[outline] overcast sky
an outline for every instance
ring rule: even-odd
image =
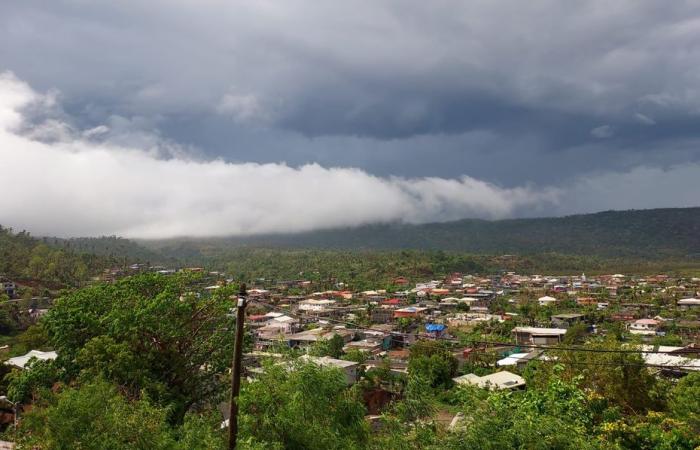
[[[292,231],[390,221],[425,222],[470,217],[496,218],[556,215],[613,209],[700,206],[700,1],[376,1],[119,1],[3,0],[0,4],[0,183],[2,193],[0,224],[63,236],[111,234],[146,237],[239,234]]]

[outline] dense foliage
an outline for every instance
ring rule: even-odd
[[[58,360],[53,364],[62,370],[55,372],[57,381],[102,377],[117,384],[133,398],[143,391],[157,404],[169,407],[174,419],[181,418],[191,406],[214,398],[223,389],[216,376],[224,372],[230,363],[232,341],[230,337],[234,320],[228,313],[232,303],[228,297],[234,292],[233,287],[223,287],[206,296],[195,293],[198,279],[192,276],[162,276],[150,274],[128,278],[111,285],[97,285],[74,292],[58,300],[43,322],[50,344],[59,354]],[[16,401],[27,395],[25,389],[18,391]],[[19,380],[15,380],[14,385],[23,385],[24,371]]]
[[[75,252],[69,249],[58,248],[48,244],[43,240],[32,237],[29,233],[23,231],[16,233],[11,229],[0,226],[0,276],[15,278],[24,278],[72,286],[86,280],[114,262],[108,258],[97,256],[91,254]]]
[[[419,341],[410,347],[410,357],[408,369],[414,375],[419,377],[432,388],[438,387],[449,388],[452,384],[452,379],[456,374],[458,366],[458,361],[447,346],[437,341]]]
[[[312,364],[304,364],[297,361],[288,366],[270,364],[257,380],[244,385],[241,398],[241,427],[244,434],[249,436],[250,442],[261,444],[266,448],[319,450],[326,449],[364,449],[369,437],[368,429],[364,421],[365,409],[357,390],[353,388],[348,389],[344,375],[338,370],[324,369]]]
[[[136,263],[165,264],[176,264],[175,260],[165,257],[161,254],[151,250],[130,239],[114,236],[104,236],[102,237],[88,237],[64,239],[56,238],[47,238],[46,242],[51,245],[67,250],[78,253],[84,253],[107,257],[121,261],[125,259],[131,264]]]
[[[172,427],[168,421],[169,409],[154,405],[146,396],[132,400],[120,393],[116,386],[98,378],[78,387],[67,388],[56,394],[44,389],[35,407],[24,416],[17,433],[17,443],[21,448],[44,449],[83,449],[87,450],[116,449],[158,449],[187,450],[224,448],[224,436],[210,417],[191,413],[186,417],[182,426]]]

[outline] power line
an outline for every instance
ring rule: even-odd
[[[677,355],[677,352],[669,352],[637,350],[616,349],[597,349],[577,347],[546,346],[529,344],[518,344],[489,341],[471,341],[472,343],[486,345],[497,345],[507,347],[522,347],[546,350],[551,350],[571,352],[631,354],[662,354]],[[582,362],[570,362],[552,361],[550,362],[570,365],[591,366],[637,367],[646,367],[664,369],[698,369],[699,367],[695,365],[675,364],[662,365],[658,364],[636,363],[618,362],[620,363]],[[305,318],[309,318],[318,319],[315,317],[299,317],[299,314],[294,314],[286,310],[266,302],[256,299],[255,302],[272,309],[300,319]],[[387,331],[364,326],[351,322],[325,318],[322,320],[354,326],[360,329],[376,331],[384,333]],[[405,336],[410,334],[390,332],[390,338],[395,342],[405,343],[396,339],[394,334]],[[444,338],[442,339],[436,339],[435,344],[439,341],[458,343],[462,342],[456,339]],[[422,341],[425,342],[434,342],[432,341]]]
[[[598,366],[621,367],[641,367],[665,369],[700,369],[700,367],[692,365],[666,365],[658,364],[636,363],[631,363],[621,362],[617,363],[613,362],[588,362],[572,361],[550,360],[534,360],[540,362],[554,364],[558,364],[576,366]]]
[[[579,347],[548,346],[532,344],[520,344],[509,342],[474,340],[466,340],[471,344],[494,345],[508,347],[522,347],[536,349],[575,352],[605,353],[652,354],[666,354],[670,355],[689,354],[695,354],[699,352],[691,350],[661,351],[656,350],[610,349],[603,349]],[[303,316],[298,313],[292,313],[288,310],[283,309],[269,303],[256,299],[255,302],[272,309],[300,319],[317,319],[335,323],[347,325],[355,327],[359,329],[387,333],[387,330],[378,329],[361,325],[357,323],[328,318],[319,318],[312,316]],[[438,338],[435,340],[457,343],[463,345],[463,341],[455,338]],[[405,337],[412,334],[389,331],[389,335],[400,335]]]
[[[604,353],[653,354],[665,354],[669,355],[690,354],[699,354],[700,351],[688,350],[665,351],[622,349],[604,349],[580,347],[547,346],[532,344],[517,344],[494,341],[480,341],[470,340],[470,342],[478,344],[488,344],[512,347],[523,347],[527,348],[540,349],[564,351],[575,352]],[[457,341],[459,340],[449,339],[452,341]]]

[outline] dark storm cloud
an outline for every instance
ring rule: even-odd
[[[257,2],[249,4],[230,2],[152,2],[10,1],[3,4],[3,64],[39,88],[58,87],[89,114],[91,106],[105,104],[110,113],[137,114],[219,113],[237,121],[262,122],[310,135],[359,135],[382,139],[410,137],[417,134],[458,133],[475,129],[518,130],[535,127],[545,135],[570,134],[570,130],[546,124],[578,123],[582,126],[610,122],[633,123],[640,114],[654,122],[657,115],[672,119],[698,111],[698,82],[693,57],[698,55],[698,6],[690,2],[581,2],[571,6],[556,2],[335,2]]]

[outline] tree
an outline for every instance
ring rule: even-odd
[[[369,353],[359,349],[351,348],[342,356],[342,360],[343,359],[356,362],[361,365],[365,363],[369,358]]]
[[[406,317],[402,317],[398,319],[398,323],[397,323],[399,330],[406,333],[413,324],[413,320],[410,318]]]
[[[17,324],[6,305],[0,305],[0,334],[9,334],[17,328]]]
[[[539,364],[538,375],[530,381],[542,385],[549,383],[552,378],[552,374],[547,375],[546,371],[558,370],[559,365],[564,368],[561,376],[568,381],[580,376],[580,386],[592,392],[629,413],[643,413],[648,410],[658,410],[664,407],[663,390],[658,388],[659,382],[647,369],[639,353],[631,352],[629,347],[624,347],[612,337],[602,341],[589,341],[584,351],[565,351],[553,352],[557,359],[557,364]]]
[[[563,344],[567,345],[582,344],[585,340],[588,335],[588,325],[582,322],[576,322],[568,328],[564,336],[563,340]]]
[[[452,379],[455,375],[458,367],[458,362],[445,342],[435,341],[418,341],[410,347],[409,363],[408,368],[409,374],[413,375],[424,380],[432,387],[450,387],[452,384]]]
[[[216,379],[228,369],[232,347],[231,331],[235,319],[227,315],[232,303],[228,297],[234,292],[234,287],[219,288],[211,295],[196,295],[198,278],[191,275],[163,276],[155,274],[146,274],[128,278],[111,285],[98,285],[79,290],[60,298],[46,316],[43,323],[51,344],[58,353],[57,365],[65,369],[66,380],[101,376],[124,387],[129,395],[136,397],[144,390],[156,404],[170,406],[174,421],[180,421],[190,406],[212,398],[221,392],[222,384]]]
[[[105,381],[99,380],[79,388],[71,388],[57,395],[44,392],[44,401],[25,415],[20,423],[18,433],[20,446],[26,448],[49,449],[65,449],[78,448],[87,450],[96,449],[170,449],[175,447],[175,440],[166,422],[167,410],[151,405],[147,399],[131,402],[118,393],[114,387]]]
[[[45,329],[40,321],[39,323],[32,325],[18,337],[19,342],[28,350],[46,348],[49,342],[49,339]]]
[[[16,402],[25,403],[36,398],[36,394],[41,390],[50,388],[64,376],[64,371],[54,360],[38,360],[33,358],[25,366],[23,370],[14,369],[5,376],[5,380],[8,382],[8,396],[12,402]]]
[[[344,340],[339,334],[335,334],[329,339],[322,339],[316,342],[314,346],[311,348],[310,353],[315,356],[326,356],[334,358],[340,358],[343,354],[343,348],[345,344]]]
[[[469,312],[470,308],[469,304],[463,302],[459,302],[461,303],[458,303],[456,309],[460,312]]]
[[[614,448],[648,450],[693,450],[700,446],[700,435],[685,423],[671,418],[660,412],[650,412],[645,416],[634,416],[623,418],[613,422],[602,423],[600,438],[603,448]]]
[[[679,420],[686,422],[694,431],[700,435],[700,373],[695,372],[688,375],[681,379],[671,392],[669,399],[669,411],[671,416]]]
[[[418,448],[440,448],[437,441],[436,425],[434,421],[430,419],[436,411],[436,403],[431,389],[426,380],[414,375],[409,375],[401,400],[394,402],[388,410],[382,416],[381,420],[383,424],[382,433],[374,433],[368,447],[374,449],[383,449],[387,448],[405,450],[410,450]]]
[[[241,415],[239,419],[242,438],[269,448],[304,449],[364,449],[368,438],[368,430],[364,420],[365,409],[360,400],[359,393],[355,388],[348,389],[343,372],[337,369],[322,368],[314,364],[295,361],[288,366],[271,364],[266,366],[264,372],[257,380],[243,384],[240,399]]]
[[[529,389],[524,392],[507,392],[501,391],[491,392],[472,386],[460,386],[458,396],[461,400],[460,410],[465,417],[455,430],[448,434],[443,444],[446,448],[457,449],[494,449],[509,448],[532,449],[584,449],[597,448],[587,435],[591,429],[592,416],[587,406],[585,393],[575,385],[555,378],[545,389]]]

